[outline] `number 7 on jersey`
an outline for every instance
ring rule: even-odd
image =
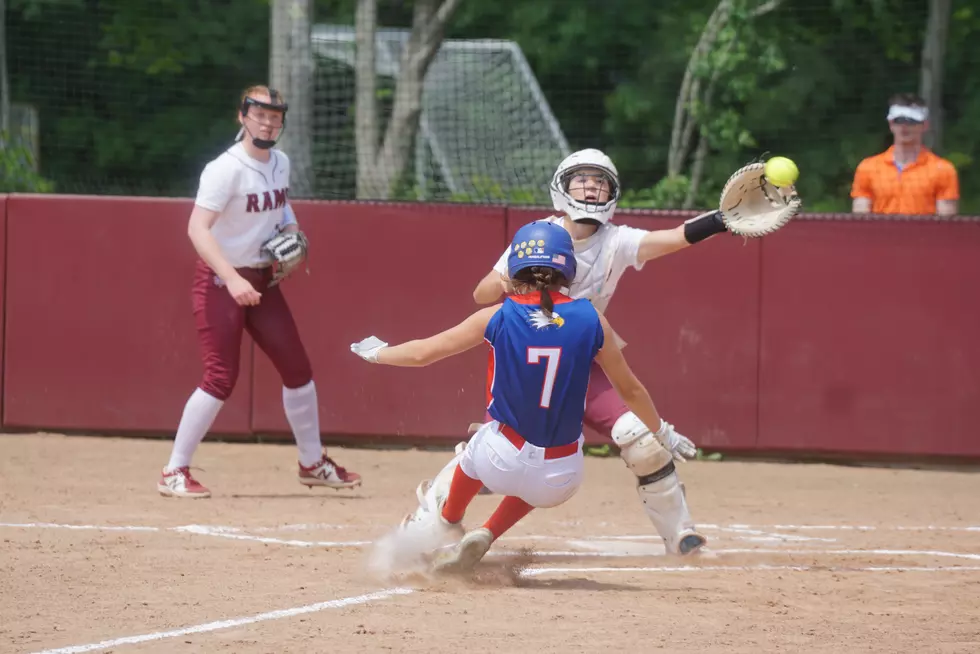
[[[527,352],[527,362],[530,364],[540,364],[542,359],[547,359],[545,374],[540,401],[540,407],[545,409],[550,408],[552,394],[561,356],[561,347],[528,347]]]

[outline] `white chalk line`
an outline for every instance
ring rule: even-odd
[[[340,608],[386,599],[394,596],[412,594],[414,589],[397,587],[363,595],[343,598],[299,607],[268,612],[246,617],[216,621],[175,630],[157,632],[102,641],[97,643],[44,650],[36,654],[78,654],[125,645],[142,643],[195,634],[210,632],[252,624],[264,621],[288,618],[304,614],[319,612],[327,609]]]
[[[300,524],[288,524],[271,527],[264,527],[250,528],[251,531],[260,532],[289,531],[297,531],[341,529],[351,529],[355,525],[320,523],[308,524],[302,523]],[[232,528],[236,530],[241,528]]]
[[[0,527],[5,528],[44,528],[59,529],[82,530],[115,531],[129,531],[152,532],[162,531],[160,527],[144,526],[116,526],[94,525],[79,525],[48,523],[0,523]]]
[[[887,525],[802,525],[784,524],[762,525],[739,524],[721,525],[708,523],[704,524],[699,523],[697,528],[708,531],[712,530],[745,533],[771,534],[783,537],[793,537],[793,534],[777,534],[771,530],[886,531],[933,531],[980,532],[980,526],[952,526],[930,525],[909,526]],[[216,525],[207,525],[210,529],[218,531],[236,532],[309,531],[323,529],[352,529],[353,525],[325,523],[301,523],[264,527],[239,527]],[[54,528],[77,529],[133,531],[161,531],[180,527],[85,525],[78,525],[42,522],[20,523],[10,523],[2,522],[0,527],[17,528]],[[647,539],[660,540],[655,534],[644,533],[632,535],[581,537],[588,538],[631,539],[642,540]],[[515,536],[503,538],[549,539],[564,539],[564,536],[542,535],[538,536]]]
[[[926,556],[956,558],[971,560],[980,560],[980,554],[951,552],[934,550],[903,550],[881,549],[788,549],[729,548],[729,549],[712,550],[714,553],[737,554],[783,554],[818,555],[871,555],[894,556]]]
[[[310,541],[290,539],[290,540],[244,534],[225,531],[221,528],[215,528],[204,525],[187,525],[173,528],[173,531],[226,538],[231,539],[292,546],[299,547],[361,547],[372,544],[374,541]]]
[[[282,539],[241,533],[243,528],[215,525],[185,525],[165,528],[150,526],[77,525],[53,523],[0,523],[0,527],[137,532],[158,532],[167,531],[297,547],[321,547],[325,548],[364,547],[373,544],[373,540],[329,541],[311,541],[295,539]],[[849,549],[832,550],[828,549],[801,550],[748,548],[742,549],[711,549],[714,554],[728,553],[781,554],[869,554],[950,557],[980,560],[980,554],[927,550]],[[624,535],[590,536],[571,538],[566,536],[528,535],[504,537],[498,540],[511,541],[553,540],[571,544],[592,542],[600,545],[603,541],[660,541],[659,537],[648,535]],[[652,552],[611,552],[606,550],[597,552],[538,552],[541,556],[648,556]],[[725,527],[714,525],[705,525],[709,529],[749,530],[746,525],[736,525]],[[927,527],[931,530],[973,529]],[[859,527],[864,531],[875,530],[874,526]],[[758,538],[763,542],[772,542],[770,538]],[[786,528],[801,528],[801,526],[782,526]],[[819,528],[831,528],[831,526],[815,526]]]
[[[115,526],[93,525],[77,525],[50,523],[0,523],[0,528],[26,528],[108,531],[133,532],[161,532],[168,531],[259,542],[264,543],[286,545],[298,547],[362,547],[370,544],[374,541],[357,540],[353,541],[309,541],[290,539],[281,539],[238,533],[238,528],[218,526],[198,525],[185,525],[165,528],[148,526]]]
[[[75,525],[52,523],[0,523],[0,527],[17,528],[45,528],[81,530],[152,532],[170,531],[272,544],[278,544],[299,547],[363,547],[373,544],[371,540],[349,541],[313,541],[281,539],[238,533],[239,528],[222,526],[188,525],[166,528],[147,526],[126,526]],[[722,548],[709,550],[711,555],[738,554],[863,555],[907,556],[928,556],[980,560],[980,554],[952,552],[937,550],[851,549],[776,549],[750,548]],[[649,556],[652,552],[620,551],[600,550],[598,551],[561,550],[555,551],[541,551],[534,553],[540,556],[584,557],[626,557]],[[565,537],[537,535],[504,537],[499,540],[557,540],[571,543],[586,541],[600,543],[604,540],[653,540],[648,536],[595,536],[572,539]]]
[[[940,558],[954,558],[980,561],[980,554],[927,550],[856,549],[772,549],[750,548],[725,548],[707,550],[701,558],[714,558],[720,555],[744,554],[857,556],[869,555],[882,556],[930,556]],[[612,551],[549,550],[531,552],[533,556],[543,557],[594,558],[632,558],[657,556],[648,552]],[[487,556],[513,557],[513,552],[492,552]]]
[[[627,573],[662,573],[756,571],[788,571],[863,572],[927,572],[980,571],[980,566],[833,566],[780,565],[758,564],[741,566],[702,566],[644,567],[553,567],[526,569],[521,572],[519,576],[530,577],[555,574]]]
[[[165,528],[149,526],[119,526],[77,525],[50,523],[0,523],[0,527],[15,528],[31,528],[135,532],[152,532],[171,531],[249,541],[298,547],[362,547],[374,543],[369,540],[335,541],[307,541],[295,539],[280,539],[243,533],[244,529],[236,527],[213,525],[185,525]],[[798,541],[837,542],[837,539],[775,534],[755,531],[737,530],[731,532],[759,534],[750,536],[734,537],[735,540],[766,543]],[[625,536],[586,536],[575,539],[583,541],[626,540],[659,542],[659,536],[645,535],[627,535]],[[500,539],[504,541],[535,540],[547,540],[568,541],[568,536],[557,536],[531,535],[529,536],[506,536]],[[275,530],[288,531],[289,525],[277,528],[256,528],[249,531],[264,532]],[[312,525],[295,525],[293,531],[301,531]]]
[[[779,524],[764,526],[742,525],[734,524],[727,527],[733,529],[751,529],[756,528],[767,529],[806,530],[877,531],[947,531],[980,532],[980,526],[942,526],[932,525],[910,526],[884,525],[793,525]],[[698,525],[702,527],[723,528],[716,525]]]

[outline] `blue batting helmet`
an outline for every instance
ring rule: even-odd
[[[508,270],[511,277],[521,270],[529,267],[538,266],[553,268],[561,272],[570,283],[574,279],[577,267],[573,243],[570,235],[566,229],[560,225],[549,221],[542,220],[527,224],[518,230],[512,242],[508,259]]]

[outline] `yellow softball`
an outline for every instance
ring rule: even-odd
[[[789,186],[795,183],[799,175],[799,171],[795,163],[791,160],[785,157],[778,156],[769,159],[765,164],[764,173],[767,180],[775,186],[780,187]]]

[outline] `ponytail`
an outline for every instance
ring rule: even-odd
[[[543,313],[550,318],[553,316],[554,304],[550,294],[550,290],[555,290],[567,285],[567,281],[564,275],[555,268],[540,266],[534,266],[520,270],[514,277],[515,286],[521,286],[528,290],[540,292],[541,297],[540,304]]]

